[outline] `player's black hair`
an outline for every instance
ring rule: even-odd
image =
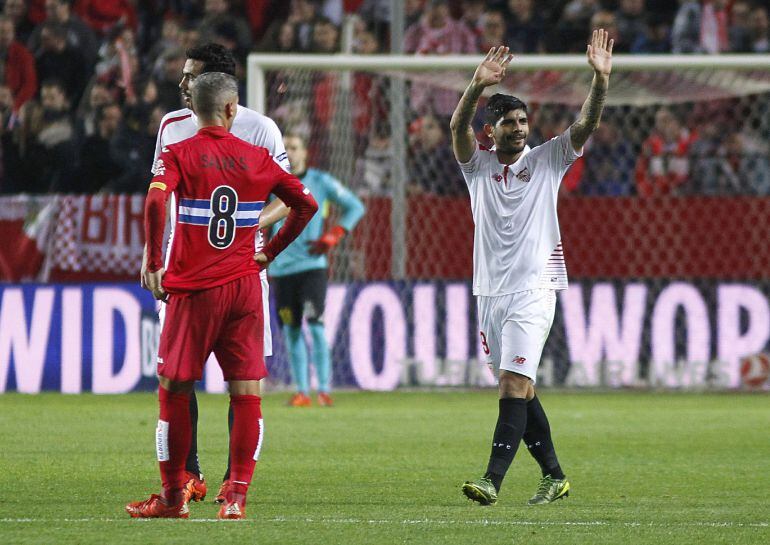
[[[207,43],[202,45],[189,48],[186,52],[186,57],[203,63],[202,73],[213,72],[221,72],[235,77],[236,69],[236,65],[235,60],[231,52],[225,47],[219,44],[213,43]]]
[[[520,109],[527,113],[527,105],[522,101],[514,96],[498,93],[490,97],[486,105],[486,122],[493,125],[510,111]]]

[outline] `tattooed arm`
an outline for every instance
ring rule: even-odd
[[[468,162],[472,157],[476,144],[475,135],[471,125],[477,109],[478,103],[484,88],[499,83],[505,75],[505,71],[512,58],[508,53],[509,49],[501,46],[490,50],[483,61],[477,68],[471,82],[463,94],[451,118],[450,125],[454,153],[457,160],[463,163]]]
[[[608,88],[612,62],[612,50],[614,41],[608,38],[608,33],[602,29],[593,31],[591,43],[587,49],[587,56],[589,64],[594,70],[592,85],[588,96],[582,107],[579,118],[571,127],[571,140],[574,150],[580,150],[592,133],[599,125]]]

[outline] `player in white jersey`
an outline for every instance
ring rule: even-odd
[[[235,61],[229,50],[219,44],[209,43],[189,49],[186,53],[187,57],[179,87],[187,107],[167,114],[162,119],[157,138],[152,173],[155,174],[155,162],[164,147],[187,139],[195,135],[199,129],[196,115],[192,110],[189,86],[196,77],[205,72],[223,72],[235,76]],[[290,167],[281,132],[273,120],[251,109],[239,105],[230,132],[239,138],[254,145],[264,147],[270,152],[274,160],[289,173]],[[207,488],[200,470],[197,452],[197,418],[198,414],[197,399],[193,390],[191,397],[192,444],[185,467],[189,478],[186,488],[188,500],[200,501],[206,496]],[[275,200],[262,211],[259,220],[260,231],[255,244],[255,253],[263,247],[261,231],[287,216],[288,208],[279,200]],[[269,318],[269,286],[265,269],[260,274],[263,294],[262,299],[265,318]],[[272,338],[269,319],[264,319],[264,356],[272,356]],[[228,467],[216,501],[222,500],[228,484],[230,468],[228,459]],[[173,239],[174,216],[176,208],[172,195],[170,206],[171,230],[169,245]],[[229,422],[232,427],[232,407],[229,412]],[[140,276],[144,277],[145,262]],[[213,162],[211,168],[218,168]]]
[[[526,144],[529,129],[526,105],[514,96],[495,94],[487,102],[485,132],[495,145],[491,150],[477,144],[471,124],[484,89],[501,81],[512,58],[505,47],[493,48],[477,68],[454,113],[450,124],[454,152],[468,186],[474,223],[474,265],[473,292],[477,297],[481,341],[488,363],[499,381],[499,412],[486,473],[478,480],[465,482],[461,490],[467,497],[484,505],[495,504],[503,480],[522,439],[541,467],[542,477],[537,491],[528,503],[532,505],[548,503],[568,495],[570,486],[558,462],[547,417],[535,393],[534,383],[542,351],[553,321],[557,291],[567,288],[566,269],[562,252],[556,204],[561,180],[571,164],[581,155],[584,143],[598,126],[608,87],[613,43],[602,29],[595,31],[587,50],[588,63],[595,72],[589,95],[576,122],[562,134],[531,150]]]

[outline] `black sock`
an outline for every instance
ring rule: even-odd
[[[514,458],[526,427],[527,415],[527,401],[522,398],[504,398],[499,400],[499,415],[494,433],[492,449],[485,477],[490,479],[498,491],[508,469]]]
[[[185,466],[186,471],[193,473],[196,475],[200,476],[200,470],[197,447],[197,432],[198,410],[197,400],[194,389],[190,395],[190,402],[189,406],[191,423],[192,430],[190,448]]]
[[[550,426],[545,412],[537,396],[527,403],[527,419],[526,430],[523,436],[524,442],[532,455],[540,466],[543,476],[549,475],[555,479],[563,479],[564,475],[557,458],[551,436]]]
[[[230,404],[228,414],[228,424],[229,436],[232,432],[233,425],[234,419],[234,414],[232,404]],[[229,480],[230,476],[231,466],[231,459],[228,453],[228,457],[227,468],[223,480]],[[227,452],[229,453],[229,447]]]

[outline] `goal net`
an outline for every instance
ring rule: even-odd
[[[669,55],[616,58],[602,124],[562,182],[559,212],[571,288],[559,294],[557,314],[543,354],[538,381],[543,386],[706,388],[768,388],[770,320],[766,218],[770,216],[770,56],[685,57]],[[330,172],[359,195],[368,207],[364,219],[332,254],[325,323],[332,350],[335,384],[381,390],[405,386],[486,386],[494,383],[482,357],[471,288],[473,227],[467,191],[451,150],[448,121],[479,57],[252,55],[249,60],[248,105],[274,118],[284,132],[298,132],[307,138],[310,166]],[[504,81],[492,91],[513,94],[529,104],[531,147],[561,133],[574,121],[590,87],[591,73],[583,57],[563,56],[515,58]],[[290,379],[283,349],[276,334],[276,355],[271,363],[274,380],[284,384]],[[480,115],[473,123],[480,142],[487,144]]]

